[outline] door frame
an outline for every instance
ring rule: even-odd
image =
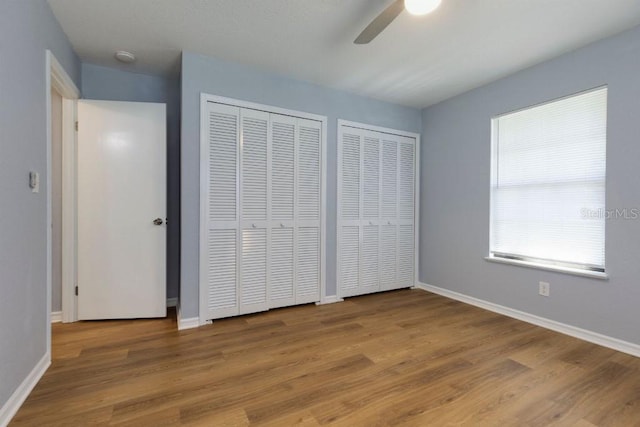
[[[47,170],[46,174],[47,212],[47,317],[47,348],[50,354],[51,348],[51,326],[52,270],[52,172],[51,91],[56,90],[62,97],[62,291],[62,322],[72,322],[77,320],[77,300],[75,295],[76,271],[76,159],[77,137],[76,131],[77,109],[77,101],[81,95],[79,90],[64,68],[50,50],[46,50],[45,56],[46,70],[45,74],[46,84],[46,154]]]
[[[340,257],[340,220],[342,189],[342,136],[344,127],[348,127],[406,137],[415,139],[414,168],[414,236],[414,288],[419,282],[419,259],[420,203],[420,155],[421,137],[420,133],[405,131],[356,122],[341,119],[337,119],[337,139],[336,143],[337,151],[337,190],[336,213],[336,297],[342,300],[339,275],[341,262]]]
[[[212,102],[237,107],[263,111],[276,114],[317,121],[321,123],[320,172],[320,185],[321,189],[320,202],[320,304],[330,302],[332,298],[327,298],[326,291],[326,245],[327,237],[326,216],[327,174],[327,126],[328,120],[326,116],[251,102],[204,93],[200,94],[200,188],[199,257],[199,324],[203,325],[210,322],[206,315],[206,308],[204,296],[205,288],[204,278],[207,272],[205,233],[202,232],[206,229],[206,203],[208,203],[208,195],[204,190],[208,184],[205,172],[208,167],[206,131],[208,126],[206,110],[207,103]]]

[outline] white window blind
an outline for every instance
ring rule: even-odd
[[[492,124],[491,240],[490,249],[492,257],[509,258],[594,271],[604,271],[605,255],[605,191],[607,88],[601,88],[494,118]]]

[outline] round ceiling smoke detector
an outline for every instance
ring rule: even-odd
[[[117,51],[115,54],[115,58],[119,61],[125,63],[130,63],[134,62],[136,58],[135,55],[127,51]]]

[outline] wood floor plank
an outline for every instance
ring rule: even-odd
[[[306,305],[220,320],[194,330],[176,331],[175,312],[165,319],[83,322],[53,325],[53,363],[13,420],[11,426],[256,426],[388,426],[463,425],[474,426],[640,426],[640,359],[420,290],[400,290],[348,299],[342,303],[322,306]]]

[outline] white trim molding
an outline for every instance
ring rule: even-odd
[[[188,329],[197,328],[200,326],[200,321],[199,317],[192,317],[194,318],[189,318],[181,319],[183,318],[178,318],[178,330],[184,330]]]
[[[170,297],[172,298],[167,298],[166,305],[168,308],[171,307],[177,307],[178,305],[178,298],[176,297]]]
[[[330,296],[326,296],[319,302],[315,304],[318,305],[323,305],[336,303],[341,302],[345,301],[344,300],[336,295],[328,295]]]
[[[44,374],[51,363],[50,353],[46,353],[34,367],[32,370],[17,388],[4,405],[0,409],[0,426],[4,426],[8,425],[35,386]]]
[[[589,342],[638,357],[640,357],[640,345],[601,334],[574,326],[538,316],[480,299],[442,288],[418,282],[415,288],[436,294],[478,307],[548,329]]]
[[[54,311],[56,312],[51,312],[51,323],[58,323],[62,322],[62,311]]]
[[[76,170],[76,133],[75,126],[77,115],[77,100],[80,96],[80,91],[63,67],[50,50],[46,50],[45,55],[46,104],[47,170],[47,224],[52,224],[52,214],[51,173],[52,167],[51,150],[51,91],[55,89],[62,97],[62,195],[62,303],[61,322],[71,322],[77,320],[77,304],[75,292],[76,278],[76,194],[75,190]],[[52,242],[51,227],[47,226],[47,306],[51,306],[52,280],[52,264],[51,255]],[[47,313],[47,348],[50,352],[51,345],[50,328],[48,324],[52,322],[51,314]]]
[[[79,98],[80,92],[79,90],[64,68],[59,62],[51,51],[47,49],[46,53],[47,63],[47,69],[51,74],[50,86],[56,90],[63,98],[75,99]]]
[[[608,273],[603,272],[583,270],[575,268],[565,267],[539,263],[528,261],[503,258],[492,256],[488,256],[484,258],[487,261],[502,264],[513,265],[530,268],[556,272],[580,276],[594,278],[604,280],[608,280],[609,278]]]
[[[177,306],[177,314],[176,312],[177,326],[178,330],[183,330],[195,328],[201,326],[201,322],[199,317],[182,318],[181,313],[181,307],[178,299]],[[209,321],[202,324],[212,323]]]

